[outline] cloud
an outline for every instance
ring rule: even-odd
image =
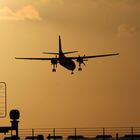
[[[17,20],[15,21],[24,20],[41,20],[41,18],[37,10],[31,5],[26,5],[28,6],[25,6],[22,8],[16,11],[14,11],[8,7],[6,6],[0,8],[0,20]]]
[[[41,3],[46,4],[60,4],[60,5],[64,4],[64,0],[40,0]]]
[[[135,35],[136,33],[136,28],[127,24],[120,24],[118,27],[118,36],[121,37],[131,37]]]

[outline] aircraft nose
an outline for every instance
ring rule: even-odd
[[[73,71],[76,67],[76,64],[74,62],[71,68],[72,68]]]

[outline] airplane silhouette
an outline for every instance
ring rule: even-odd
[[[57,65],[58,63],[62,66],[71,71],[72,71],[71,74],[74,74],[73,70],[74,71],[76,67],[76,66],[75,62],[72,60],[76,60],[79,64],[79,66],[78,70],[81,71],[82,71],[81,64],[85,65],[85,61],[89,61],[87,60],[91,58],[103,57],[117,55],[119,55],[119,53],[109,54],[97,55],[87,56],[83,55],[85,56],[80,56],[80,55],[77,57],[66,57],[65,54],[68,54],[77,52],[79,51],[63,52],[62,49],[61,42],[61,38],[59,35],[59,51],[58,53],[52,52],[43,52],[43,54],[52,54],[57,56],[50,58],[46,57],[48,58],[27,58],[19,57],[15,57],[15,59],[19,59],[34,60],[46,60],[51,61],[52,67],[53,65],[52,72],[56,72]]]

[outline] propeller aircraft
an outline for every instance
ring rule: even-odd
[[[55,57],[51,57],[50,59],[50,57],[40,58],[31,58],[19,57],[15,57],[15,59],[19,59],[34,60],[47,60],[51,62],[52,66],[52,72],[56,72],[57,65],[58,63],[65,68],[71,71],[71,74],[74,74],[73,70],[74,71],[76,67],[76,66],[75,62],[73,60],[77,61],[79,65],[78,70],[78,71],[82,71],[82,69],[81,64],[85,65],[85,61],[88,61],[88,59],[93,58],[103,57],[110,56],[119,55],[119,53],[108,54],[98,55],[85,56],[84,54],[84,56],[80,56],[80,55],[77,57],[73,56],[75,57],[67,57],[66,54],[75,53],[79,51],[77,51],[63,52],[62,49],[61,41],[61,37],[59,35],[59,51],[58,53],[54,52],[43,52],[43,54],[51,54],[55,55]]]

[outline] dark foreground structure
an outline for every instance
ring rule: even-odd
[[[43,140],[140,140],[140,127],[108,127],[104,128],[100,127],[86,128],[47,128],[29,129],[19,129],[18,125],[20,116],[20,112],[17,110],[11,110],[10,113],[10,125],[8,126],[0,126],[0,140]]]

